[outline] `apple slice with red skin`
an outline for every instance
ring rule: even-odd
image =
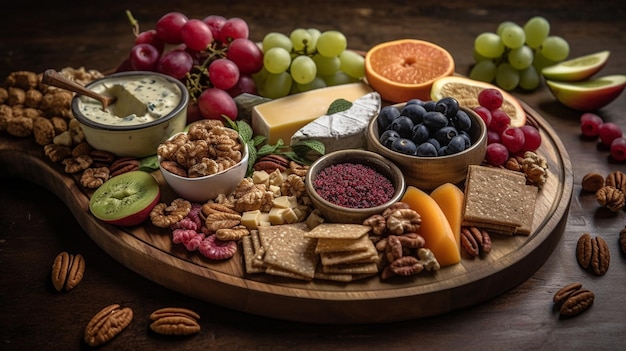
[[[582,111],[592,111],[600,109],[614,100],[621,94],[626,86],[626,75],[611,75],[602,77],[578,82],[560,82],[549,80],[545,81],[555,98],[567,107]]]
[[[95,217],[107,223],[122,226],[132,226],[137,225],[143,222],[148,218],[151,211],[160,201],[160,189],[158,183],[150,173],[142,171],[132,171],[114,177],[108,180],[93,192],[89,203],[90,210]]]

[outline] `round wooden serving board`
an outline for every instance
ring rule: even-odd
[[[77,183],[75,178],[64,173],[60,165],[51,163],[43,153],[43,148],[30,139],[19,139],[4,135],[0,139],[0,175],[22,177],[49,189],[64,201],[91,239],[112,257],[139,274],[159,284],[192,297],[248,313],[293,321],[332,324],[383,323],[431,316],[474,305],[491,299],[521,283],[534,273],[549,257],[560,240],[565,224],[572,194],[573,178],[569,157],[557,135],[545,120],[529,107],[524,105],[529,117],[539,125],[543,140],[539,153],[546,158],[549,166],[548,181],[540,192],[536,205],[532,234],[528,236],[507,236],[493,235],[493,250],[486,256],[473,259],[463,258],[460,264],[443,268],[435,273],[424,272],[412,277],[395,277],[381,283],[379,276],[348,283],[340,283],[317,280],[305,282],[261,274],[249,275],[244,272],[241,254],[225,262],[214,262],[197,253],[190,253],[181,245],[173,244],[169,230],[158,229],[149,223],[137,227],[124,228],[108,225],[96,219],[89,211],[89,195]],[[162,201],[171,201],[176,197],[165,183],[159,171],[152,173],[162,185]]]

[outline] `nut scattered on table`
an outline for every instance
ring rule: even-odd
[[[55,259],[52,268],[52,282],[55,288],[59,292],[63,290],[67,291],[71,290],[78,285],[84,276],[85,266],[85,261],[82,255],[78,254],[74,255],[63,251]]]
[[[613,186],[605,185],[596,192],[596,199],[598,203],[602,206],[607,208],[614,212],[618,212],[624,207],[625,203],[625,194],[619,189]]]
[[[127,307],[121,308],[119,304],[113,304],[104,308],[91,319],[84,331],[84,340],[89,346],[93,347],[101,345],[111,340],[115,337],[129,325],[133,318],[133,310]]]
[[[583,269],[591,271],[594,275],[601,276],[607,272],[610,264],[610,254],[608,246],[605,240],[600,236],[593,237],[588,233],[584,233],[578,240],[576,248],[576,253],[577,261]]]
[[[151,330],[157,333],[165,335],[191,335],[199,332],[201,328],[198,322],[200,316],[195,312],[186,308],[170,307],[166,307],[155,311],[149,316],[152,321],[150,325]]]
[[[587,289],[583,289],[581,283],[572,283],[562,288],[554,294],[553,300],[555,307],[559,309],[560,315],[566,317],[573,317],[578,315],[587,310],[592,304],[595,298],[595,294],[591,291]]]
[[[592,172],[585,175],[582,180],[581,184],[584,191],[591,192],[596,192],[605,185],[605,177],[601,174],[597,172]]]

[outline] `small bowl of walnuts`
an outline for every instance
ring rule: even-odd
[[[305,178],[306,189],[314,206],[326,221],[338,223],[361,223],[367,218],[374,214],[380,214],[391,205],[401,199],[405,190],[405,181],[402,173],[398,167],[390,161],[373,152],[359,149],[346,149],[329,153],[316,160],[310,167]]]
[[[248,168],[249,153],[245,144],[236,130],[226,127],[220,120],[201,120],[190,125],[187,132],[179,132],[157,147],[157,155],[161,173],[166,182],[178,196],[193,202],[205,202],[215,198],[221,194],[227,195],[233,192],[246,175]]]

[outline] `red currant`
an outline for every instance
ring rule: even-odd
[[[510,153],[514,154],[523,149],[523,147],[525,144],[525,139],[524,132],[520,128],[514,127],[507,127],[500,135],[501,143],[505,146]]]
[[[540,146],[542,141],[540,133],[538,129],[533,126],[529,125],[525,125],[519,128],[524,132],[525,141],[524,145],[522,149],[524,151],[533,151],[537,150]]]
[[[503,144],[499,143],[493,143],[488,145],[487,145],[485,158],[488,163],[493,166],[498,166],[503,165],[507,161],[509,157],[509,153],[507,149]]]
[[[490,110],[494,110],[499,109],[502,105],[503,101],[503,97],[501,92],[497,89],[483,89],[478,95],[477,100],[478,98],[479,105],[485,107]]]
[[[492,120],[492,116],[491,111],[487,108],[483,106],[478,106],[473,109],[483,120],[488,129]]]
[[[610,149],[611,156],[614,160],[622,162],[622,161],[626,161],[626,138],[622,137],[621,137],[614,139],[611,144]]]
[[[620,127],[616,124],[611,122],[607,122],[600,125],[599,130],[599,136],[602,143],[607,146],[610,146],[614,139],[622,137],[622,131]]]
[[[603,124],[603,120],[597,114],[591,113],[582,113],[580,120],[580,125],[583,136],[587,137],[594,138],[598,137],[599,133],[599,127]]]
[[[500,133],[506,129],[510,124],[511,119],[506,112],[500,109],[496,109],[491,111],[492,116],[492,120],[490,124],[490,129]]]

